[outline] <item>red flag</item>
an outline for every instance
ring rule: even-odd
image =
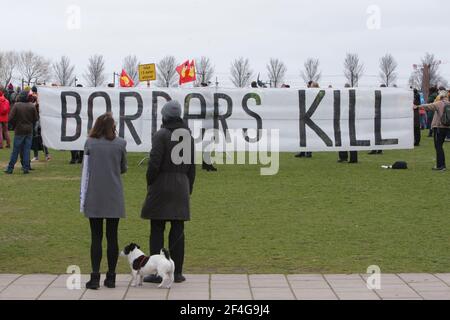
[[[191,82],[196,80],[196,76],[195,63],[193,59],[189,64],[189,60],[186,60],[185,62],[175,68],[180,77],[179,82],[180,85],[184,83],[186,83]]]
[[[124,69],[123,68],[121,73],[120,80],[120,86],[123,87],[132,87],[134,86],[134,82],[133,81],[128,75]]]

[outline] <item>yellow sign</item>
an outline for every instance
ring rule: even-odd
[[[143,64],[139,65],[139,81],[147,81],[156,80],[156,75],[155,64],[153,63],[151,64]]]

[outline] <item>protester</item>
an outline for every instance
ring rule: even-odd
[[[358,155],[357,151],[352,151],[348,152],[346,151],[342,151],[338,153],[339,158],[338,161],[340,163],[347,162],[348,160],[348,163],[357,163],[358,161]],[[350,154],[350,158],[349,156]]]
[[[414,109],[414,146],[419,146],[420,144],[421,137],[420,122],[420,114],[419,109]],[[417,89],[413,89],[414,96],[414,100],[413,104],[416,105],[420,105],[421,103],[420,95]]]
[[[450,129],[450,126],[443,124],[441,120],[446,105],[449,104],[449,93],[446,91],[441,91],[437,97],[437,101],[432,103],[421,105],[419,107],[423,108],[427,111],[433,111],[434,115],[432,121],[431,126],[433,130],[434,143],[436,152],[436,167],[433,168],[433,170],[440,171],[446,171],[445,154],[443,148],[444,143],[447,135]],[[414,106],[414,110],[418,108],[417,106]]]
[[[428,104],[433,103],[434,103],[436,99],[438,96],[438,90],[437,86],[431,86],[429,89],[429,93],[427,101]],[[432,119],[433,121],[434,112],[432,111],[427,111],[427,127],[429,130],[428,137],[432,137],[433,136]]]
[[[117,230],[118,232],[119,219],[125,217],[124,194],[120,175],[127,171],[126,145],[125,140],[117,136],[115,122],[111,113],[106,113],[98,117],[85,144],[84,152],[88,157],[88,169],[89,175],[84,207],[84,215],[89,218],[91,233],[91,249],[90,249],[92,269],[90,280],[86,284],[86,289],[99,289],[100,275],[100,266],[102,255],[103,220],[106,219],[107,258],[108,262],[108,270],[104,284],[108,288],[115,288],[116,267],[119,253]]]
[[[28,102],[28,91],[23,91],[19,94],[18,101],[14,105],[10,113],[9,121],[15,127],[15,131],[13,151],[12,151],[9,164],[5,171],[8,174],[12,174],[19,155],[22,151],[23,155],[22,168],[24,174],[28,174],[30,169],[30,152],[32,140],[32,129],[34,124],[38,119],[38,115],[36,109],[32,103]]]
[[[195,166],[194,159],[195,155],[194,142],[187,124],[181,119],[181,107],[178,101],[173,100],[166,103],[161,111],[163,123],[160,130],[156,132],[152,138],[152,147],[148,164],[147,176],[147,196],[141,214],[142,219],[150,219],[150,255],[158,254],[164,246],[164,233],[166,222],[170,220],[171,226],[169,234],[169,252],[175,264],[174,282],[184,282],[185,278],[182,273],[184,258],[185,239],[184,234],[184,222],[190,220],[190,194],[192,194],[195,177]],[[183,143],[186,147],[182,152],[187,161],[175,162],[172,158],[172,151],[178,143]],[[162,281],[161,276],[151,275],[146,277],[143,281],[157,283]],[[172,141],[172,136],[175,131],[182,136],[182,142]],[[186,152],[191,153],[185,156]]]
[[[32,148],[34,155],[30,162],[39,161],[39,149],[44,151],[46,161],[50,161],[51,159],[48,149],[43,143],[41,132],[40,120],[38,120],[33,128],[33,133]],[[30,96],[30,101],[34,104],[39,116],[40,109],[39,100],[38,98],[37,87],[33,86],[31,90]]]
[[[312,156],[312,152],[300,152],[296,154],[295,157],[299,158],[303,158],[303,157],[307,158],[311,158]],[[309,81],[307,84],[307,88],[318,88],[320,87],[318,83],[313,81]]]
[[[10,140],[8,124],[8,117],[10,110],[10,104],[8,100],[4,95],[4,91],[0,89],[0,149],[4,148],[3,147],[3,140],[6,140],[6,148],[10,148],[11,141]]]

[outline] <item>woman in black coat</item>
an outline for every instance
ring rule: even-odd
[[[183,282],[185,279],[182,273],[184,257],[184,221],[190,220],[190,196],[192,192],[195,178],[195,166],[194,159],[195,155],[194,142],[189,129],[181,117],[181,107],[178,102],[173,100],[166,103],[161,111],[163,119],[161,129],[156,132],[152,138],[152,146],[147,173],[147,196],[140,216],[145,219],[150,219],[150,255],[158,254],[164,246],[164,233],[166,221],[170,221],[171,227],[169,234],[169,252],[175,264],[175,282]],[[145,282],[159,282],[163,279],[155,275],[144,278]],[[181,145],[185,148],[180,152],[175,152],[174,159],[171,152],[175,147],[179,148]],[[172,142],[172,134],[181,137]]]

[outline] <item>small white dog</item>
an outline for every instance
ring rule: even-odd
[[[139,246],[134,243],[129,243],[120,254],[122,256],[127,256],[132,272],[132,279],[131,286],[142,285],[144,276],[154,274],[159,275],[162,279],[162,281],[158,288],[170,288],[174,280],[174,272],[175,266],[173,261],[170,257],[169,251],[165,249],[161,249],[160,254],[153,255],[149,257],[144,255]]]

